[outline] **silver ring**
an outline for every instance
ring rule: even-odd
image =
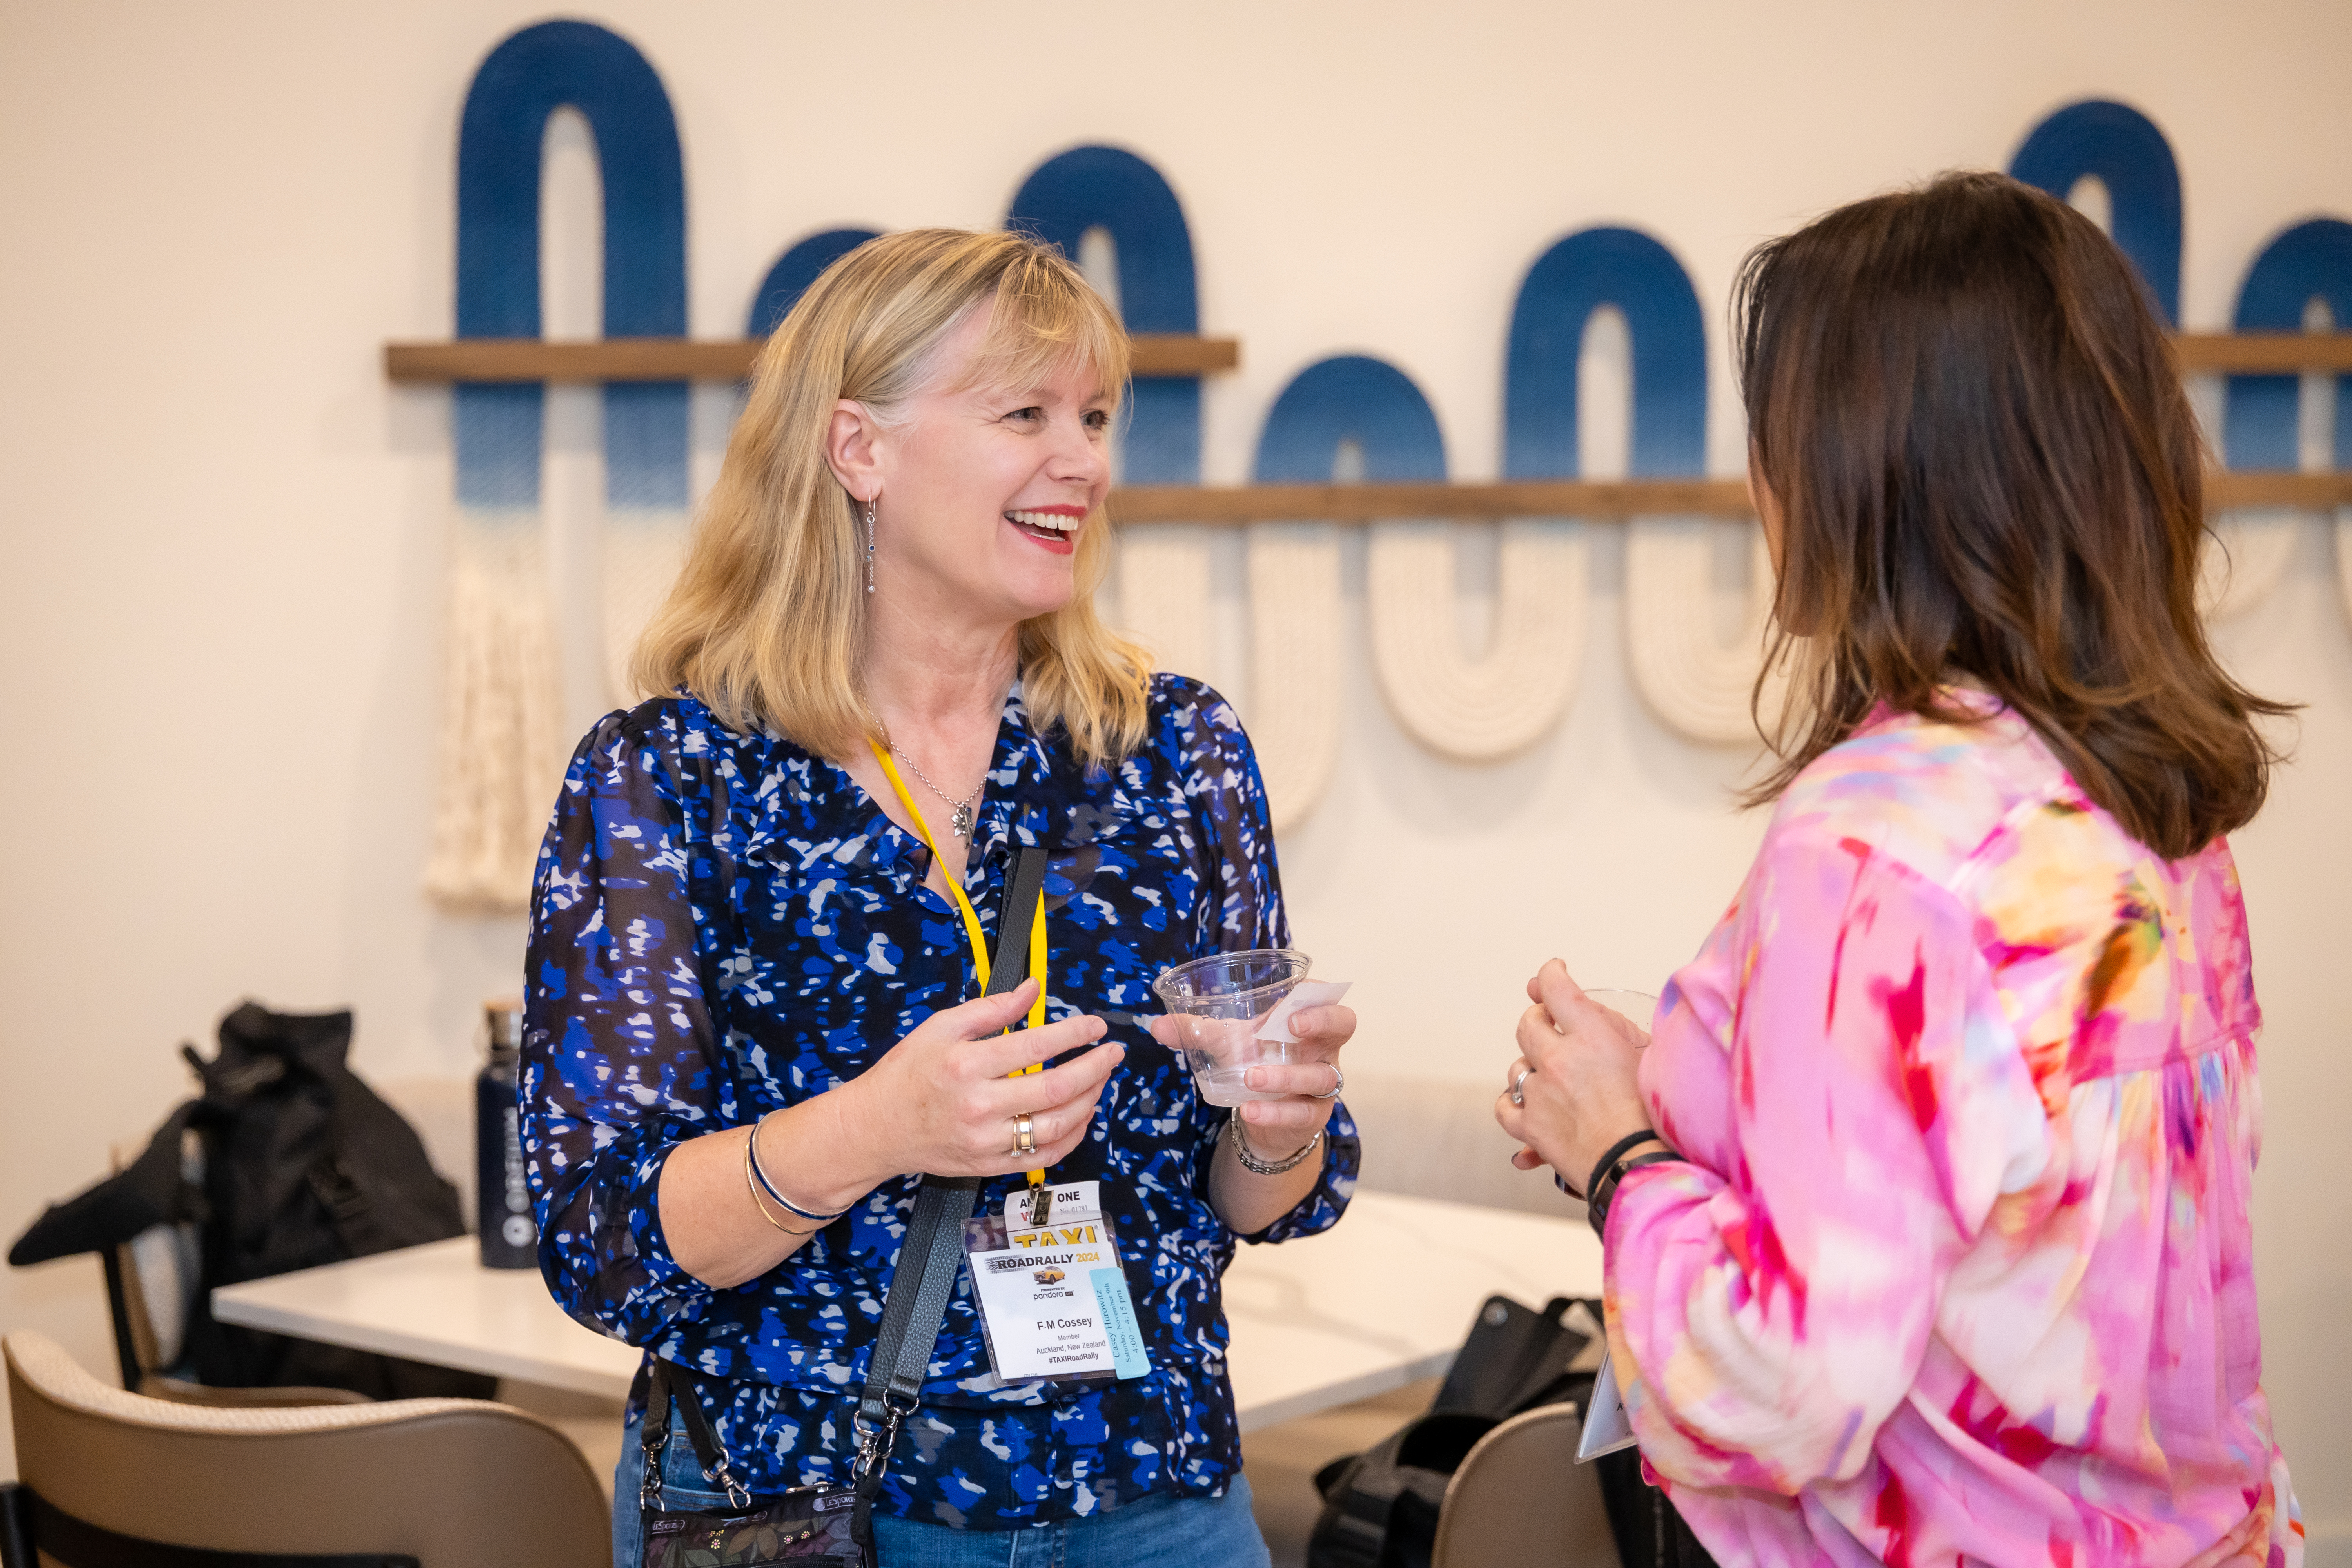
[[[1015,1131],[1012,1152],[1022,1155],[1033,1155],[1037,1148],[1034,1136],[1033,1119],[1031,1113],[1019,1113],[1013,1118]]]
[[[1515,1107],[1524,1107],[1525,1103],[1523,1087],[1526,1079],[1536,1072],[1537,1068],[1531,1066],[1522,1069],[1514,1079],[1508,1093],[1510,1100]]]
[[[1330,1100],[1338,1098],[1344,1087],[1344,1074],[1335,1062],[1328,1062],[1324,1064],[1334,1073],[1334,1082],[1329,1091],[1311,1097],[1320,1100]]]

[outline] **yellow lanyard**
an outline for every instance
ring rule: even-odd
[[[991,980],[991,966],[982,928],[975,910],[957,879],[947,876],[942,864],[942,877],[962,919],[971,947],[980,989],[984,995]],[[1048,949],[1043,890],[1032,928],[1030,946],[1030,973],[1038,982],[1038,993],[1030,1008],[1026,1021],[1033,1029],[1044,1026],[1045,1020],[1045,993]],[[869,745],[935,861],[940,860],[939,851],[923,814],[916,804],[887,750],[869,737]],[[1033,1188],[1043,1184],[1045,1171],[1041,1168],[1025,1173]],[[1041,1071],[1042,1062],[1019,1070],[1013,1077]]]

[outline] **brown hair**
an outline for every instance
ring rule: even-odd
[[[824,757],[847,758],[882,731],[866,700],[860,658],[868,606],[856,510],[826,463],[824,444],[837,399],[858,401],[886,425],[905,417],[908,402],[939,377],[938,347],[971,311],[988,311],[989,328],[964,377],[1028,384],[1069,360],[1091,368],[1112,396],[1126,390],[1130,342],[1115,314],[1061,253],[1022,234],[929,228],[871,239],[830,266],[793,308],[757,357],[749,396],[673,589],[643,634],[630,668],[635,682],[651,693],[685,687],[737,730],[763,726]],[[1146,724],[1150,662],[1141,649],[1113,634],[1097,614],[1093,595],[1108,571],[1109,542],[1101,519],[1081,530],[1075,557],[1076,594],[1067,606],[1021,624],[1018,647],[1024,702],[1040,734],[1061,726],[1081,761],[1115,763],[1139,746]]]
[[[1756,469],[1780,506],[1783,533],[1775,634],[1766,670],[1791,668],[1793,688],[1772,742],[1780,763],[1749,797],[1768,801],[1878,706],[1960,723],[1974,716],[1939,689],[1961,681],[1990,692],[2032,724],[2086,793],[2146,846],[2177,859],[2250,820],[2263,803],[2274,752],[2254,720],[2292,710],[2238,685],[2215,659],[2198,611],[2204,448],[2169,343],[2129,262],[2092,222],[2049,195],[1999,174],[1958,174],[1841,208],[1748,256],[1734,293],[1741,380]]]

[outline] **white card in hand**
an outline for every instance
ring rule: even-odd
[[[1289,1019],[1297,1012],[1339,1002],[1351,987],[1353,982],[1302,981],[1282,998],[1255,1036],[1259,1040],[1290,1042],[1294,1037],[1290,1031]]]
[[[1602,1456],[1634,1445],[1635,1440],[1609,1356],[1604,1350],[1582,1423],[1576,1459],[1582,1464]]]

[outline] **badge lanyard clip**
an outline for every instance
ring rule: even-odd
[[[987,994],[991,983],[991,967],[984,933],[977,912],[957,879],[947,877],[942,871],[942,879],[960,912],[971,947],[976,976],[982,994]],[[1036,915],[1031,926],[1029,971],[1038,983],[1038,993],[1027,1015],[1028,1026],[1038,1029],[1045,1024],[1045,996],[1047,968],[1047,942],[1043,893],[1040,889]],[[869,746],[936,862],[939,858],[939,850],[926,820],[887,750],[869,737]],[[1045,1185],[1045,1170],[1041,1168],[1027,1172],[1034,1224],[1043,1226],[1050,1210],[1050,1191]],[[1042,1070],[1042,1062],[1021,1069],[1012,1076],[1024,1076]]]

